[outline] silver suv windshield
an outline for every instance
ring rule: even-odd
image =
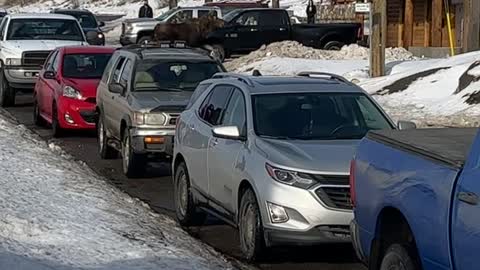
[[[170,15],[174,13],[178,10],[179,10],[178,8],[175,8],[171,9],[162,14],[156,18],[156,20],[163,21],[167,19]]]
[[[391,129],[392,126],[375,104],[365,94],[305,93],[283,93],[279,94],[264,94],[252,96],[254,126],[256,134],[261,137],[280,139],[321,140],[356,139],[361,139],[370,130]]]
[[[58,40],[81,41],[85,41],[81,30],[76,20],[54,19],[43,19],[33,18],[31,19],[14,19],[10,22],[7,36],[7,40]]]
[[[211,78],[214,74],[222,71],[221,67],[216,62],[199,62],[183,61],[161,62],[153,60],[147,60],[138,64],[135,71],[134,91],[194,91],[195,89],[201,81]]]

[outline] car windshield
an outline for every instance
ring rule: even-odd
[[[224,15],[224,21],[226,22],[230,22],[242,11],[239,9],[233,9],[233,10],[229,12]]]
[[[80,29],[76,20],[54,19],[40,19],[37,18],[33,19],[14,19],[10,21],[7,40],[61,40],[80,41],[84,41],[84,37],[81,29]]]
[[[211,78],[216,73],[222,71],[221,67],[215,62],[192,62],[184,61],[160,62],[151,60],[140,63],[136,68],[134,87],[134,91],[194,91],[198,84],[202,81]]]
[[[98,24],[94,15],[89,13],[73,13],[69,14],[65,13],[68,15],[70,15],[76,18],[79,22],[82,28],[97,28],[98,26]]]
[[[173,8],[175,9],[171,9],[157,17],[156,20],[163,21],[167,19],[171,14],[175,13],[178,9],[179,8]]]
[[[280,139],[319,140],[360,139],[370,130],[391,129],[391,125],[379,108],[364,94],[322,93],[283,93],[281,94],[264,94],[252,96],[254,126],[256,134],[261,137]]]
[[[62,71],[64,77],[68,78],[91,79],[100,79],[107,64],[111,57],[112,53],[97,53],[93,54],[89,53],[90,54],[69,54],[64,56],[63,63],[63,67]]]

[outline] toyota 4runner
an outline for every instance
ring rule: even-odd
[[[214,73],[226,71],[221,64],[209,57],[208,52],[200,49],[186,48],[183,42],[154,47],[146,45],[133,45],[119,49],[114,53],[106,68],[97,91],[97,111],[98,115],[97,126],[99,146],[99,152],[102,158],[113,158],[119,150],[121,154],[123,163],[123,172],[129,177],[139,176],[145,168],[146,161],[150,158],[155,158],[162,160],[169,160],[173,152],[173,139],[177,118],[185,108],[194,90],[200,82],[211,77]]]

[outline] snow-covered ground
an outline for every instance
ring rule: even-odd
[[[275,75],[293,75],[301,71],[314,71],[335,73],[344,76],[348,79],[358,81],[358,84],[374,96],[393,118],[405,120],[415,120],[419,125],[478,126],[480,110],[480,65],[475,61],[480,61],[480,52],[475,52],[442,59],[420,59],[413,57],[407,50],[396,48],[387,50],[387,76],[378,78],[368,78],[368,49],[354,45],[348,46],[337,52],[317,50],[296,45],[289,42],[282,42],[264,47],[257,51],[225,64],[230,71],[242,73],[249,73],[256,68],[264,74]]]
[[[76,162],[68,156],[62,155],[54,145],[48,146],[23,126],[16,125],[0,114],[0,264],[3,269],[29,270],[84,269],[112,270],[133,269],[230,269],[234,268],[224,257],[190,236],[168,217],[154,213],[144,204],[111,186],[87,167]]]

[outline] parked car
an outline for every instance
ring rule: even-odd
[[[92,34],[88,38],[88,43],[91,45],[98,45],[105,46],[105,37],[101,27],[105,26],[105,22],[98,22],[94,14],[87,10],[83,9],[55,9],[50,12],[52,13],[69,15],[75,17],[79,21],[82,28],[85,34],[89,32],[96,32],[96,35]]]
[[[242,8],[242,9],[249,8],[267,8],[269,7],[267,2],[261,1],[240,1],[236,0],[230,1],[226,1],[222,0],[222,1],[209,2],[204,4],[203,6],[210,6],[219,7],[224,15],[234,10]]]
[[[4,107],[15,105],[16,89],[29,90],[33,89],[40,70],[51,51],[61,46],[87,45],[86,37],[81,29],[79,22],[74,17],[58,14],[10,14],[3,19],[0,25],[0,68],[0,106]]]
[[[122,33],[120,37],[120,42],[123,46],[133,44],[143,44],[153,40],[153,35],[155,26],[160,23],[177,23],[184,22],[187,20],[213,14],[218,18],[222,18],[222,11],[217,7],[208,7],[179,7],[171,9],[156,18],[147,18],[127,19],[122,24]]]
[[[210,78],[213,74],[226,70],[223,66],[209,57],[209,53],[199,49],[184,48],[179,43],[168,48],[136,45],[132,47],[125,47],[116,51],[105,70],[103,77],[98,87],[97,97],[98,129],[99,151],[102,158],[110,158],[115,156],[116,151],[120,151],[123,158],[123,172],[129,177],[138,176],[143,172],[150,157],[168,161],[172,154],[173,139],[177,117],[185,108],[193,91],[201,81]]]
[[[65,130],[78,129],[95,129],[95,121],[96,117],[95,112],[97,87],[104,70],[109,60],[115,49],[114,48],[91,46],[82,46],[80,47],[62,47],[55,50],[51,53],[41,71],[34,89],[34,97],[33,114],[35,124],[40,125],[47,123],[51,124],[54,136],[57,137],[63,135]]]
[[[175,206],[178,221],[185,226],[202,224],[206,212],[213,214],[239,229],[241,250],[247,260],[254,260],[260,256],[266,247],[281,245],[301,245],[350,242],[349,225],[353,217],[350,201],[349,184],[349,164],[357,144],[369,129],[394,129],[395,125],[369,95],[357,86],[336,75],[319,73],[303,73],[295,77],[271,77],[218,74],[200,84],[177,123],[173,166]]]
[[[292,24],[288,12],[283,9],[273,9],[261,8],[259,9],[240,9],[232,11],[224,16],[226,26],[213,32],[207,37],[206,44],[211,45],[217,50],[219,55],[228,56],[233,53],[239,53],[250,52],[270,43],[288,40],[295,40],[307,46],[320,49],[333,50],[339,50],[343,45],[355,43],[361,38],[361,23],[334,23],[312,24]]]
[[[351,224],[358,256],[373,269],[395,269],[418,270],[424,269],[461,270],[471,270],[478,269],[479,263],[477,258],[480,247],[480,227],[479,214],[480,177],[479,162],[480,138],[477,128],[451,128],[447,129],[426,129],[420,130],[371,132],[360,144],[352,165],[352,198],[355,205],[355,222]]]

